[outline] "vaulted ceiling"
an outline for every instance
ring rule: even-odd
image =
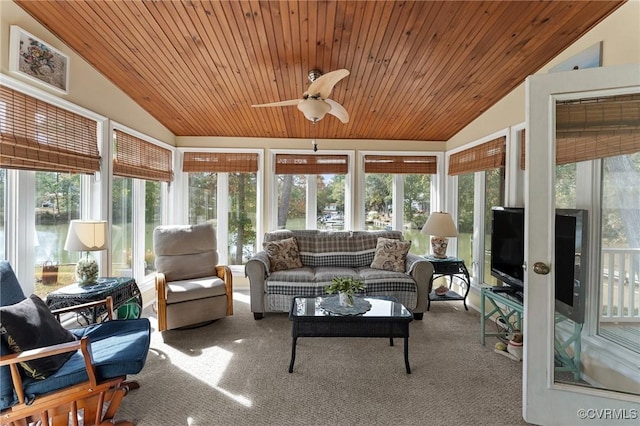
[[[14,1],[178,136],[214,136],[415,140],[436,141],[449,139],[621,5],[624,1],[317,1],[296,0],[286,1],[95,1],[91,0],[37,1]],[[312,68],[325,72],[345,68],[351,74],[337,83],[330,97],[349,111],[350,121],[345,125],[329,114],[313,126],[295,106],[252,109],[251,105],[301,98],[309,83],[307,76]]]

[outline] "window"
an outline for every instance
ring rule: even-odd
[[[278,208],[277,215],[277,229],[284,229],[299,230],[307,228],[307,195],[308,175],[281,174],[276,176],[277,180],[277,192],[278,196],[277,203]],[[315,182],[315,176],[311,179]],[[317,214],[314,212],[308,216]]]
[[[492,231],[491,212],[493,206],[504,206],[504,168],[493,168],[484,172],[485,181],[484,205],[484,228],[485,232],[484,245],[484,283],[491,285],[498,285],[498,280],[491,275],[491,270],[490,266],[491,258],[491,235]]]
[[[479,273],[484,283],[492,285],[498,284],[498,280],[493,277],[490,270],[491,254],[491,210],[493,206],[503,206],[505,201],[505,185],[506,137],[502,136],[453,154],[449,158],[449,176],[458,176],[458,221],[459,231],[462,235],[458,242],[458,255],[467,261],[464,250],[472,256],[475,248],[465,249],[465,237],[462,233],[462,229],[469,229],[468,220],[472,219],[472,229],[478,228],[483,231],[478,241],[472,241],[479,246],[482,259],[478,259],[475,263],[480,269]],[[475,205],[473,195],[468,190],[479,191],[482,196],[482,205]],[[483,178],[478,185],[474,185],[476,172]],[[471,210],[474,210],[474,214],[470,215]],[[475,272],[476,268],[469,268]],[[477,223],[473,218],[477,218]]]
[[[153,247],[153,230],[158,226],[162,224],[162,214],[163,186],[161,182],[155,181],[144,181],[145,193],[145,222],[144,268],[145,275],[155,272],[155,257]]]
[[[58,288],[75,282],[75,264],[84,253],[70,252],[64,250],[65,243],[70,221],[80,218],[80,205],[81,183],[80,175],[76,174],[53,172],[35,172],[35,236],[34,241],[36,258],[35,259],[35,293],[43,299],[50,292]]]
[[[600,246],[602,262],[599,275],[602,280],[600,291],[598,334],[635,352],[640,354],[640,293],[640,224],[637,220],[640,216],[640,152],[635,154],[611,157],[603,160],[602,175],[602,207],[600,212],[602,227]]]
[[[474,269],[472,266],[474,263],[473,251],[474,219],[474,182],[475,178],[474,173],[468,173],[457,176],[457,227],[458,231],[457,244],[457,256],[464,260],[470,275],[473,275]]]
[[[635,369],[640,348],[640,246],[640,228],[637,221],[640,215],[640,133],[637,127],[628,123],[640,123],[640,93],[556,102],[556,163],[555,195],[557,208],[588,209],[587,223],[590,228],[589,236],[596,236],[588,240],[589,256],[575,256],[574,275],[586,266],[590,273],[585,276],[586,282],[575,295],[585,295],[584,322],[579,298],[567,299],[572,308],[578,312],[578,316],[572,316],[573,311],[557,310],[555,332],[557,339],[570,339],[575,336],[581,336],[581,358],[605,359],[620,367]],[[625,391],[624,385],[611,382],[601,384],[587,380],[592,386]],[[557,375],[553,379],[563,382],[572,382],[572,376]],[[580,362],[581,372],[585,366]],[[570,348],[576,350],[575,343]]]
[[[133,203],[133,179],[129,178],[114,176],[112,180],[112,213],[111,236],[111,275],[118,277],[122,276],[127,277],[133,277],[132,257],[133,253]]]
[[[399,229],[403,231],[404,239],[412,241],[410,252],[419,255],[424,255],[430,252],[429,236],[420,233],[431,211],[432,185],[432,175],[437,172],[437,156],[409,155],[378,155],[366,154],[364,158],[365,184],[364,210],[365,214],[364,222],[367,229]],[[402,212],[399,217],[393,218],[396,211]]]
[[[221,262],[230,265],[243,265],[256,251],[256,240],[258,213],[258,154],[238,152],[185,152],[183,158],[183,171],[188,173],[189,204],[189,224],[195,224],[211,221],[215,224],[218,241],[218,248]]]
[[[112,194],[111,275],[133,277],[139,279],[154,272],[153,229],[163,223],[163,201],[167,192],[167,184],[173,180],[172,151],[150,141],[142,135],[134,135],[135,131],[116,128],[113,131],[113,165]]]
[[[277,214],[275,226],[280,229],[327,229],[340,230],[347,229],[346,220],[348,214],[346,180],[348,169],[348,155],[314,154],[275,154],[275,171],[277,198]]]
[[[317,229],[341,230],[345,230],[345,175],[340,174],[315,175],[317,187]]]
[[[577,190],[576,173],[577,168],[575,163],[569,163],[571,164],[557,165],[556,170],[555,196],[556,208],[576,208],[576,194]]]
[[[15,263],[19,263],[21,271],[15,271],[25,276],[28,268],[32,270],[33,282],[22,282],[27,294],[33,292],[44,298],[51,291],[75,281],[74,266],[81,253],[70,253],[64,250],[69,220],[81,218],[81,204],[89,199],[89,194],[83,190],[91,175],[100,170],[100,158],[98,148],[98,120],[71,111],[71,105],[66,109],[2,85],[0,89],[0,163],[2,170],[2,197],[12,200],[14,207],[11,213],[13,220],[7,224],[3,218],[3,232],[21,236],[9,250],[4,240],[2,249],[4,257]],[[13,169],[11,189],[7,189],[7,169]],[[3,217],[6,213],[3,201]],[[14,216],[19,216],[21,220],[15,220]]]

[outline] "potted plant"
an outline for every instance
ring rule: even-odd
[[[331,284],[325,288],[327,294],[333,294],[338,293],[341,306],[353,306],[354,302],[353,296],[356,292],[364,289],[365,285],[363,281],[350,277],[334,277]]]

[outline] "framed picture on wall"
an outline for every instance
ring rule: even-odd
[[[12,25],[10,31],[10,41],[9,64],[10,71],[37,83],[65,94],[68,94],[69,68],[69,57],[36,37],[17,26]]]

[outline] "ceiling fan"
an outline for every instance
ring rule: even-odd
[[[348,123],[349,119],[348,113],[344,107],[338,103],[328,98],[334,86],[342,79],[348,76],[351,73],[345,69],[340,69],[323,74],[318,70],[314,69],[308,72],[308,77],[311,83],[308,88],[303,94],[302,99],[298,99],[255,105],[251,106],[256,107],[295,106],[304,114],[306,118],[314,123],[320,120],[328,113],[336,117],[343,123]]]

